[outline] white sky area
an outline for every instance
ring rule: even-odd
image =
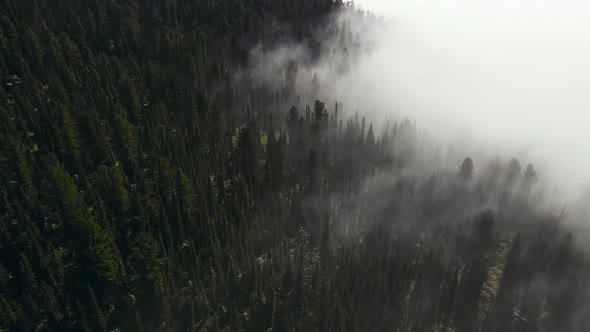
[[[558,187],[565,193],[575,195],[590,179],[590,2],[571,0],[357,0],[357,5],[391,21],[391,29],[377,36],[380,46],[375,53],[362,59],[352,75],[354,83],[378,105],[390,105],[395,115],[407,116],[417,121],[418,126],[435,138],[475,149],[483,145],[506,158],[519,157],[521,164],[534,163],[540,176]],[[338,87],[339,93],[348,93],[346,87]]]

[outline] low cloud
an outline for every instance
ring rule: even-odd
[[[523,165],[533,162],[544,187],[557,205],[575,206],[590,178],[590,96],[590,40],[586,35],[590,28],[590,5],[576,0],[554,1],[466,1],[397,1],[363,0],[356,5],[382,18],[359,19],[359,15],[346,11],[336,16],[324,31],[318,32],[321,41],[291,42],[269,51],[259,47],[251,51],[252,66],[255,79],[262,84],[270,80],[282,79],[285,90],[298,91],[298,95],[284,96],[276,106],[286,111],[292,103],[303,109],[317,97],[328,105],[341,104],[349,117],[357,111],[375,123],[377,133],[384,130],[385,124],[400,121],[407,117],[416,122],[421,140],[433,150],[453,149],[458,160],[446,160],[440,167],[459,167],[463,156],[470,155],[476,162],[476,172],[498,157],[506,161],[516,156]],[[321,49],[317,58],[310,55],[310,46]],[[289,89],[289,85],[296,85],[297,89]]]

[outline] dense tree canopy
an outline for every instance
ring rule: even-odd
[[[329,105],[319,100],[302,101],[292,76],[300,64],[290,63],[287,75],[271,86],[261,86],[252,80],[250,48],[259,43],[268,48],[287,39],[305,44],[312,54],[321,48],[317,32],[335,10],[355,10],[333,0],[269,0],[29,1],[0,0],[0,330],[13,331],[240,331],[581,331],[589,328],[588,286],[590,261],[578,251],[574,237],[563,229],[558,216],[536,210],[535,182],[538,176],[532,164],[522,170],[519,160],[487,167],[468,157],[451,172],[444,171],[421,178],[410,170],[422,157],[414,123],[406,119],[382,131],[363,117],[346,115],[339,104]],[[352,43],[346,23],[331,30],[344,43]],[[237,83],[231,72],[240,70],[246,73]]]

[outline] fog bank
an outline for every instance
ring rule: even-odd
[[[438,140],[462,147],[467,152],[485,148],[489,153],[501,155],[506,158],[517,156],[523,163],[534,162],[541,176],[557,187],[567,196],[575,195],[590,178],[590,41],[586,33],[590,30],[590,4],[582,1],[482,0],[476,2],[465,0],[446,1],[424,0],[360,0],[357,5],[385,18],[389,23],[387,28],[375,29],[372,38],[376,39],[376,49],[369,55],[363,56],[345,78],[337,81],[335,91],[339,98],[356,105],[369,104],[367,111],[406,116],[416,120],[419,126]]]

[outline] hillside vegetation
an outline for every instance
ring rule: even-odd
[[[66,0],[0,0],[0,331],[570,331],[584,331],[590,327],[590,310],[586,304],[590,263],[560,221],[560,216],[538,208],[541,199],[535,189],[536,173],[533,165],[521,167],[519,160],[493,163],[467,159],[455,169],[422,176],[411,169],[437,158],[421,147],[415,124],[406,119],[376,128],[359,113],[344,112],[341,104],[327,105],[290,85],[288,75],[262,87],[254,79],[250,49],[260,44],[269,49],[286,41],[303,44],[315,58],[323,47],[318,32],[328,26],[344,50],[358,47],[345,23],[332,23],[332,14],[356,9],[331,0],[150,0],[146,1]],[[242,72],[238,83],[232,73]]]

